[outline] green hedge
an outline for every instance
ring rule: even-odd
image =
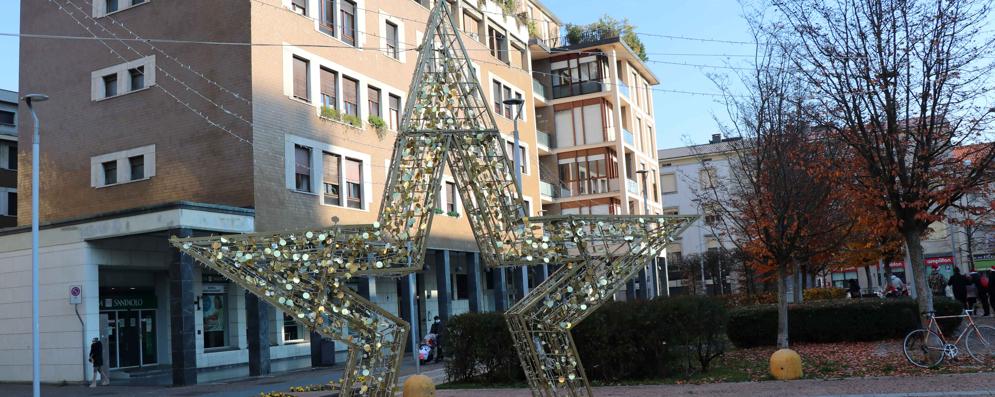
[[[604,305],[579,324],[572,333],[587,375],[592,379],[610,382],[657,378],[674,375],[674,371],[687,371],[687,364],[678,359],[688,354],[677,354],[681,347],[692,347],[696,350],[703,346],[713,353],[721,351],[722,345],[716,343],[715,336],[723,336],[727,314],[720,300],[702,297],[676,297],[645,302],[611,302]],[[469,313],[452,318],[447,324],[448,337],[443,338],[444,350],[447,357],[446,369],[449,380],[455,382],[512,383],[524,381],[524,376],[503,315],[496,313]]]
[[[824,342],[869,341],[902,338],[910,331],[920,327],[918,308],[915,301],[910,299],[862,299],[858,300],[835,300],[806,303],[789,306],[789,341],[794,342]],[[777,324],[777,305],[758,305],[733,310],[729,316],[728,336],[730,341],[738,347],[768,346],[776,344]],[[961,304],[949,299],[939,298],[933,302],[938,315],[952,315],[961,313]],[[960,319],[944,320],[940,324],[946,334],[960,325]]]

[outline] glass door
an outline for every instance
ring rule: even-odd
[[[155,320],[156,314],[156,310],[140,310],[141,334],[142,343],[141,358],[141,365],[148,365],[157,364],[157,345]]]
[[[118,367],[122,368],[127,367],[135,367],[141,365],[141,327],[139,319],[139,311],[130,310],[128,311],[118,311],[117,314],[118,319],[117,323]]]
[[[107,331],[107,340],[109,355],[109,363],[108,361],[109,368],[118,368],[118,353],[117,342],[118,338],[117,325],[117,311],[109,311],[100,313],[108,315],[106,324],[105,324]]]

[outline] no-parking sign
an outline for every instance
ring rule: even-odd
[[[82,286],[80,285],[71,285],[69,289],[69,304],[81,304]]]

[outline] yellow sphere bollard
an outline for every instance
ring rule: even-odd
[[[403,385],[403,390],[402,397],[435,397],[435,385],[431,378],[424,375],[413,375],[406,380]]]
[[[778,380],[795,380],[801,378],[802,374],[802,364],[800,356],[795,351],[788,349],[782,349],[774,352],[770,359],[770,371],[772,376]]]

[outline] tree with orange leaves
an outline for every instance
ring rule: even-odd
[[[990,95],[995,85],[990,77],[995,68],[989,59],[995,51],[995,37],[990,33],[988,23],[992,8],[991,1],[963,0],[915,0],[903,1],[863,0],[827,3],[820,0],[778,0],[773,3],[779,14],[779,25],[788,27],[791,33],[774,37],[773,43],[784,48],[816,99],[813,115],[821,118],[821,124],[829,126],[835,139],[850,148],[863,164],[855,178],[859,189],[881,198],[877,208],[888,213],[896,232],[901,235],[911,263],[912,279],[921,312],[933,311],[932,293],[927,284],[922,239],[932,222],[942,220],[953,205],[981,182],[995,160],[995,145],[969,145],[993,140],[992,125],[995,115]],[[972,161],[967,163],[953,152],[964,147]]]
[[[787,283],[792,274],[798,274],[816,258],[827,256],[836,251],[848,227],[843,217],[835,216],[844,209],[833,183],[812,170],[832,167],[834,151],[812,126],[805,92],[777,47],[768,47],[756,57],[755,68],[740,75],[741,82],[747,87],[748,95],[726,95],[726,104],[732,124],[720,126],[727,135],[743,139],[726,142],[730,147],[729,175],[713,175],[695,191],[700,206],[714,212],[719,220],[712,225],[723,235],[729,236],[751,266],[761,272],[773,275],[777,281],[778,303],[778,346],[788,347]],[[728,93],[729,86],[716,78],[719,87]]]

